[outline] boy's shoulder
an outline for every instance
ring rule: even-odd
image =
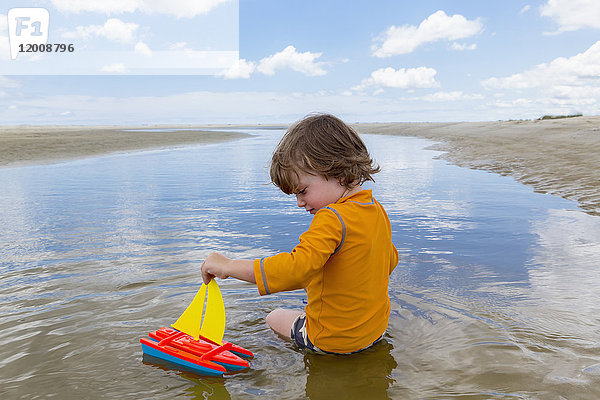
[[[364,190],[341,200],[337,202],[324,207],[323,210],[328,210],[329,213],[336,214],[339,219],[341,220],[348,216],[357,217],[361,215],[367,218],[372,217],[376,214],[383,214],[387,217],[385,209],[374,197],[371,190]]]
[[[355,194],[339,200],[338,202],[330,204],[322,208],[319,212],[323,211],[323,213],[335,214],[341,221],[344,215],[361,213],[361,209],[365,211],[374,206],[378,206],[379,204],[372,195],[371,190],[364,190]]]
[[[372,190],[362,190],[356,193],[341,199],[333,205],[360,205],[365,206],[372,205],[376,204],[376,200],[374,198],[372,194]]]

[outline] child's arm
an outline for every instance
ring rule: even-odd
[[[205,284],[208,284],[213,277],[217,277],[223,279],[231,277],[252,283],[256,283],[254,272],[253,260],[232,260],[218,253],[211,253],[202,264],[201,268],[202,278]]]

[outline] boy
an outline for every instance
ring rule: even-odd
[[[362,184],[368,180],[373,181],[372,174],[379,172],[358,134],[343,122],[332,115],[315,115],[303,119],[288,130],[273,153],[270,170],[271,181],[286,194],[295,194],[298,206],[315,215],[309,229],[300,236],[300,243],[289,253],[283,253],[257,260],[231,260],[218,253],[211,253],[202,264],[202,277],[206,284],[215,276],[221,278],[232,277],[256,284],[261,295],[304,288],[308,299],[304,312],[280,308],[271,312],[266,319],[269,326],[280,335],[290,338],[301,348],[306,348],[317,352],[346,354],[364,350],[379,340],[387,328],[390,311],[388,292],[389,277],[398,262],[398,253],[391,240],[391,226],[385,210],[372,196],[372,190],[362,190]]]

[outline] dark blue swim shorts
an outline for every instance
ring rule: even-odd
[[[294,321],[291,328],[291,338],[294,343],[301,349],[306,349],[314,352],[320,354],[352,354],[357,353],[369,348],[375,344],[380,341],[383,336],[381,336],[370,345],[360,350],[349,353],[338,353],[325,351],[320,349],[311,342],[307,334],[306,329],[306,315],[301,313]]]

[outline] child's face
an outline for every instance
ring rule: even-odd
[[[346,188],[340,184],[338,180],[334,179],[327,179],[323,176],[318,174],[312,175],[301,171],[298,173],[299,181],[299,190],[296,194],[298,208],[301,207],[312,214],[314,214],[320,209],[339,200],[346,191]]]

